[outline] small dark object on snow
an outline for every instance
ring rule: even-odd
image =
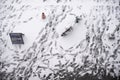
[[[12,43],[13,44],[24,44],[23,37],[24,34],[20,33],[9,33]]]
[[[45,13],[42,13],[42,19],[45,19],[46,18]]]
[[[75,23],[79,23],[79,22],[81,19],[77,17],[76,18]]]
[[[115,35],[113,34],[112,34],[109,36],[109,40],[114,40],[115,39]]]
[[[69,34],[73,29],[71,26],[70,28],[69,28],[64,32],[61,34],[61,36],[65,36]]]

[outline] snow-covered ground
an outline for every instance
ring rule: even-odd
[[[92,78],[91,80],[95,80],[100,79],[105,80],[114,78],[115,80],[119,80],[120,72],[120,33],[120,0],[0,0],[0,76],[0,80],[34,80],[80,80],[87,74],[86,80],[88,80],[87,77],[92,76],[97,77],[97,79]],[[12,44],[8,33],[24,33],[23,39],[25,44],[21,45],[16,45]],[[42,14],[44,11],[46,18],[42,20]],[[105,79],[107,75],[109,78]]]

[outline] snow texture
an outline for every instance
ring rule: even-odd
[[[0,80],[120,80],[120,0],[0,0]],[[24,45],[13,45],[10,40],[9,33],[18,33],[23,33]],[[42,20],[42,13],[45,13],[46,18]]]

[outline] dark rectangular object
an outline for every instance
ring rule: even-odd
[[[24,44],[23,38],[23,34],[21,33],[9,33],[12,43],[13,44]]]

